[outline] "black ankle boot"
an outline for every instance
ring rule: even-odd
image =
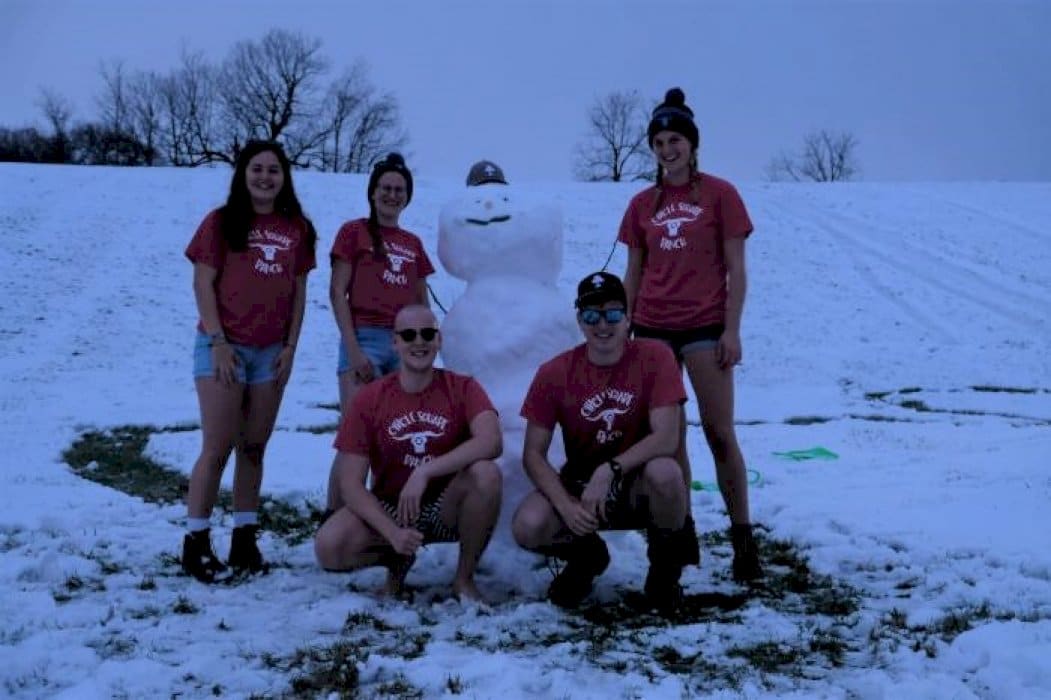
[[[758,548],[755,541],[751,524],[731,525],[731,540],[734,552],[733,568],[733,579],[739,583],[746,583],[754,581],[762,577],[763,572],[758,555]]]
[[[210,528],[186,534],[184,538],[181,563],[184,572],[202,582],[207,583],[214,583],[224,578],[227,572],[227,567],[215,555],[210,544]]]
[[[598,534],[593,533],[582,537],[575,538],[572,542],[551,546],[545,551],[551,555],[566,561],[566,565],[553,580],[548,590],[548,598],[555,605],[565,608],[576,608],[591,591],[594,578],[601,574],[609,565],[610,559],[607,546]]]
[[[259,526],[253,524],[233,528],[228,564],[237,573],[244,573],[255,574],[268,572],[269,566],[263,559],[257,545],[257,540],[259,536]]]
[[[647,554],[650,565],[644,585],[644,593],[651,606],[662,612],[670,612],[677,607],[682,597],[681,587],[679,582],[688,552],[684,552],[683,542],[685,538],[683,529],[673,531],[652,527],[647,530],[648,540]]]
[[[701,556],[700,545],[694,521],[691,514],[687,514],[683,526],[677,535],[677,541],[681,550],[682,562],[684,566],[699,566],[701,562]]]

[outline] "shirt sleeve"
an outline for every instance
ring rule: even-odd
[[[550,365],[545,364],[536,373],[525,398],[519,415],[530,422],[534,422],[549,430],[553,430],[557,422],[557,409],[553,399],[555,387],[552,381]]]
[[[721,234],[724,239],[729,238],[748,237],[753,231],[753,226],[742,199],[734,186],[727,183],[726,188],[722,193],[719,201]]]
[[[348,263],[353,263],[358,243],[357,241],[360,227],[356,225],[357,221],[348,221],[343,224],[337,233],[330,252],[330,257],[333,261],[338,259]]]
[[[216,269],[221,269],[225,260],[225,248],[221,232],[221,220],[218,210],[208,213],[198,228],[185,251],[186,256],[192,263],[201,263]]]
[[[641,248],[645,247],[645,234],[639,218],[639,201],[640,197],[636,196],[631,201],[628,206],[622,219],[618,234],[617,240],[631,248]]]
[[[682,377],[682,371],[679,367],[671,350],[662,342],[656,342],[649,346],[651,355],[649,363],[653,369],[652,375],[654,388],[651,398],[651,408],[658,408],[666,406],[680,404],[686,401],[687,396]]]
[[[419,255],[417,265],[419,276],[422,279],[434,273],[435,269],[421,241],[417,236],[417,243],[419,250]]]

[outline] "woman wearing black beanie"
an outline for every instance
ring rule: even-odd
[[[413,194],[413,177],[401,154],[391,153],[374,164],[367,185],[368,217],[345,222],[338,231],[331,250],[330,300],[341,337],[337,365],[341,410],[344,414],[351,400],[361,386],[396,369],[398,360],[393,347],[394,317],[402,307],[414,304],[428,305],[427,277],[435,271],[418,235],[400,227],[399,217],[411,201]]]
[[[741,362],[740,324],[746,289],[744,242],[754,229],[741,198],[731,183],[698,170],[699,132],[681,89],[673,87],[653,111],[647,137],[657,162],[656,184],[637,194],[628,205],[617,239],[629,247],[628,264],[624,279],[635,338],[656,338],[668,344],[686,370],[698,401],[704,433],[714,460],[720,489],[729,515],[734,552],[733,575],[738,582],[752,581],[762,576],[750,520],[746,465],[735,435],[733,367]],[[691,482],[691,470],[685,444],[685,413],[678,457],[688,487]],[[699,564],[699,544],[684,553],[684,564]],[[687,522],[693,532],[692,515]]]

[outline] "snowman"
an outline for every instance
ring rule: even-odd
[[[468,283],[464,292],[452,305],[442,323],[442,365],[458,372],[471,375],[483,385],[499,412],[504,433],[504,497],[503,518],[507,519],[533,486],[521,467],[525,422],[518,414],[534,374],[541,364],[582,341],[569,298],[555,287],[562,265],[562,222],[559,208],[509,186],[500,167],[490,161],[481,161],[470,168],[464,193],[445,204],[440,213],[438,251],[442,266],[452,275]],[[557,459],[562,448],[560,442],[552,445],[551,460]]]

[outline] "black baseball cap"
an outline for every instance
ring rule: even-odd
[[[502,169],[490,160],[482,160],[472,165],[466,179],[467,186],[475,186],[490,183],[508,184]]]
[[[627,298],[625,289],[619,277],[604,271],[598,271],[588,275],[579,282],[577,289],[577,297],[574,306],[579,309],[588,306],[599,306],[609,302],[619,302],[627,306]]]

